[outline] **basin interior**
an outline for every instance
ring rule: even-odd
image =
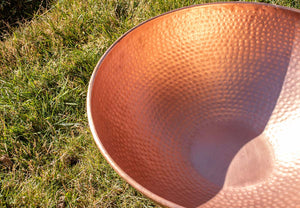
[[[224,186],[234,187],[252,185],[263,180],[272,172],[274,157],[272,148],[263,134],[265,128],[276,105],[289,66],[295,33],[295,15],[273,7],[247,4],[223,4],[216,6],[203,6],[187,8],[166,14],[145,23],[131,31],[118,41],[105,55],[99,64],[93,83],[91,98],[92,117],[97,135],[111,162],[115,164],[138,184],[155,194],[173,203],[186,207],[196,207],[212,199]]]

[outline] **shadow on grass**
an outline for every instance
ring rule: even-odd
[[[55,1],[53,0],[30,0],[26,1],[22,0],[0,0],[0,40],[3,39],[3,35],[12,31],[12,29],[18,26],[19,24],[29,20],[37,13],[44,11],[46,9],[50,8],[51,4]]]

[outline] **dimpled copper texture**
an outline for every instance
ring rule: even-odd
[[[115,170],[134,187],[157,202],[167,207],[236,208],[300,208],[300,14],[298,10],[264,4],[242,3],[220,3],[189,7],[170,12],[152,19],[136,27],[124,35],[107,51],[99,62],[91,78],[88,95],[88,113],[90,125],[94,138],[102,153]]]

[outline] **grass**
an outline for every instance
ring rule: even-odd
[[[92,138],[88,125],[86,113],[86,98],[88,81],[97,62],[108,47],[120,36],[132,27],[149,18],[170,10],[189,5],[214,1],[194,0],[129,0],[89,0],[85,1],[65,0],[57,0],[48,11],[42,14],[37,14],[32,20],[21,25],[10,34],[6,34],[0,44],[0,194],[0,207],[153,207],[159,206],[143,196],[131,187],[114,172],[101,155]],[[269,0],[264,2],[296,8],[300,8],[298,0]]]
[[[4,33],[4,31],[10,31],[10,28],[12,28],[17,25],[27,20],[31,19],[34,15],[36,13],[42,12],[43,11],[51,5],[51,0],[25,0],[27,1],[21,0],[0,0],[0,39],[1,37],[1,33]]]

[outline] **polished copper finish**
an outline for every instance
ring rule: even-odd
[[[189,7],[170,12],[152,19],[131,30],[123,36],[107,51],[99,62],[92,76],[88,93],[88,117],[93,136],[102,153],[115,170],[134,187],[152,199],[165,206],[172,207],[231,208],[300,208],[300,14],[298,10],[264,4],[244,3],[220,3]]]

